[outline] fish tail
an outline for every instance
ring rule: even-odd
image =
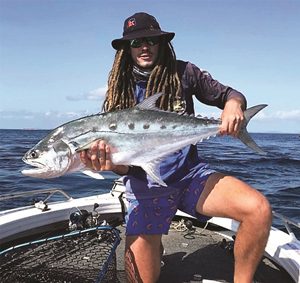
[[[261,104],[248,108],[244,113],[244,117],[245,119],[241,129],[237,137],[247,146],[256,152],[263,155],[266,155],[266,152],[261,149],[252,138],[249,134],[246,127],[251,119],[260,111],[268,105],[264,104]]]

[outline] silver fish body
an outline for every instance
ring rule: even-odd
[[[23,170],[22,173],[29,176],[43,178],[52,178],[76,171],[83,171],[94,176],[98,176],[88,171],[80,161],[79,152],[90,147],[91,143],[97,140],[105,140],[110,145],[113,164],[133,165],[142,167],[152,179],[162,185],[166,184],[160,179],[159,168],[160,161],[170,154],[188,145],[197,143],[219,133],[220,120],[177,115],[179,114],[157,110],[154,103],[162,94],[155,94],[134,108],[105,113],[84,117],[67,123],[55,129],[24,155],[23,161],[37,168]],[[248,134],[245,127],[251,118],[267,105],[260,105],[245,111],[245,122],[239,137],[243,142],[259,153],[263,153]]]

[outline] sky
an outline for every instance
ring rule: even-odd
[[[149,1],[135,0],[0,0],[0,129],[51,129],[71,120],[100,111],[107,84],[107,79],[114,59],[115,51],[111,46],[111,40],[122,37],[124,19],[141,10],[154,15],[159,22],[162,30],[176,32],[175,37],[172,42],[178,59],[189,61],[201,68],[207,70],[215,79],[240,91],[247,97],[249,107],[260,103],[269,105],[250,122],[248,130],[252,132],[300,133],[300,1],[294,0],[156,0]],[[214,107],[209,107],[197,102],[195,107],[196,113],[211,117],[220,117],[221,111]]]

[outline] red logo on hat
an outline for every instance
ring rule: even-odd
[[[132,27],[136,25],[136,21],[135,18],[132,18],[128,20],[127,25],[128,28]]]

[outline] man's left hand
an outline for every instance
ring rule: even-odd
[[[230,135],[236,137],[238,134],[241,128],[242,124],[244,120],[244,116],[242,108],[242,104],[239,100],[233,99],[229,99],[226,103],[223,111],[221,117],[222,123],[220,127],[220,131],[219,131],[221,135]]]

